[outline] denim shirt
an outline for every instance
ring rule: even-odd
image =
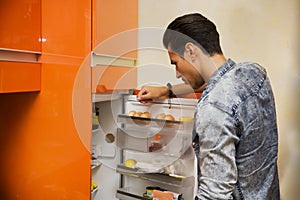
[[[198,161],[198,184],[199,186],[197,194],[198,199],[217,199],[276,200],[280,198],[277,164],[278,148],[278,140],[275,105],[272,89],[268,78],[265,69],[257,64],[248,62],[236,64],[229,58],[210,78],[204,91],[197,105],[195,115],[195,121],[193,134],[194,138],[193,142]]]

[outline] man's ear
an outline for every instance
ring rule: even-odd
[[[197,51],[196,47],[193,43],[189,42],[185,44],[185,50],[188,56],[192,58],[190,59],[194,59],[197,53]]]

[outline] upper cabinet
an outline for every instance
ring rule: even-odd
[[[92,13],[92,83],[92,92],[95,93],[111,92],[116,90],[133,89],[137,87],[137,78],[136,61],[137,55],[138,29],[138,0],[128,0],[124,1],[114,0],[107,1],[103,0],[93,0]]]
[[[119,56],[126,57],[132,57],[136,58],[137,54],[137,39],[138,17],[138,0],[125,0],[127,1],[113,0],[108,1],[104,0],[93,0],[93,17],[92,22],[93,26],[92,35],[93,35],[92,44],[93,50],[97,53],[109,55]]]
[[[41,40],[41,4],[40,0],[28,0],[24,1],[14,0],[7,1],[1,1],[0,12],[0,48],[10,49],[23,50],[37,52],[41,51],[41,44],[39,40]]]
[[[81,60],[87,56],[91,50],[91,0],[78,0],[74,1],[70,0],[59,1],[47,0],[43,0],[41,8],[42,12],[42,35],[43,39],[42,46],[42,62],[51,63],[56,60],[60,59],[61,55],[65,55],[69,56],[69,58],[75,60],[73,61]]]

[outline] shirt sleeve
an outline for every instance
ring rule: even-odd
[[[211,103],[206,103],[199,108],[195,123],[195,130],[199,138],[199,147],[200,147],[198,156],[199,174],[198,180],[199,182],[198,194],[197,195],[199,199],[231,199],[234,186],[237,180],[237,169],[235,161],[236,148],[235,146],[239,139],[236,135],[235,121],[233,117],[221,106],[217,106]]]

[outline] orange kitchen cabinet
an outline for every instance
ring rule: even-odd
[[[127,1],[112,0],[108,1],[104,0],[93,0],[93,31],[92,48],[98,53],[102,54],[136,58],[137,54],[137,39],[138,17],[138,0],[125,0]]]
[[[29,51],[40,52],[41,46],[39,41],[41,36],[41,0],[11,0],[7,1],[3,0],[1,1],[0,12],[0,48],[10,49],[25,50]]]
[[[0,64],[1,81],[0,85],[8,91],[16,84],[23,87],[32,82],[36,85],[39,79],[39,89],[35,89],[27,90],[19,89],[17,93],[0,93],[0,143],[1,149],[0,154],[2,161],[0,167],[0,199],[11,200],[18,199],[22,200],[35,199],[51,200],[56,199],[72,199],[85,200],[91,198],[91,170],[90,166],[91,152],[91,119],[92,113],[91,106],[91,91],[92,69],[89,60],[91,52],[96,45],[107,38],[94,36],[94,17],[95,13],[94,0],[67,0],[63,1],[55,0],[23,0],[19,1],[1,1],[0,51],[10,51],[27,56],[28,52],[31,60],[24,62],[23,57],[15,61],[3,59]],[[102,6],[98,12],[105,12],[118,17],[110,22],[97,21],[102,25],[97,28],[99,34],[110,32],[110,35],[137,26],[137,0],[130,3],[130,10],[124,2],[112,1],[100,1]],[[13,14],[25,17],[29,16],[37,20],[39,24],[32,28],[33,33],[26,33],[28,23],[21,23],[19,31],[3,12],[9,8]],[[132,49],[136,50],[137,37],[131,42],[127,41],[130,47],[123,56],[135,58],[136,54]],[[114,22],[126,16],[118,11],[134,13],[134,15],[122,20],[122,27]],[[16,31],[10,35],[3,35],[3,28],[6,23],[11,23],[9,30]],[[21,9],[23,4],[28,10],[24,15],[12,11],[11,9]],[[111,81],[109,72],[100,83]],[[115,83],[125,72],[121,70],[121,74],[112,78]],[[111,66],[114,74],[119,73],[118,66]],[[29,79],[18,78],[21,74],[30,75]],[[32,37],[35,41],[29,44],[23,42]],[[16,82],[16,78],[21,80],[27,83]],[[11,73],[18,74],[14,78]],[[105,180],[97,184],[105,184]],[[31,1],[35,5],[29,6]],[[101,13],[98,17],[105,17]],[[120,49],[117,45],[114,49]],[[41,9],[35,11],[37,7]],[[15,40],[10,38],[20,38]]]
[[[132,89],[136,88],[136,81],[137,73],[136,68],[132,67],[128,67],[108,66],[98,66],[92,68],[92,93],[105,93],[112,92],[115,90],[119,90]]]
[[[9,1],[1,1],[0,12],[0,89],[0,93],[15,92],[27,92],[40,90],[40,72],[41,70],[40,65],[37,61],[38,54],[40,56],[41,46],[40,42],[41,32],[41,0],[28,0],[24,1],[14,0]]]
[[[41,18],[41,49],[36,62],[40,64],[40,92],[25,92],[0,94],[0,133],[1,159],[0,174],[1,178],[0,187],[0,199],[10,200],[17,199],[23,200],[36,199],[52,200],[57,199],[76,199],[80,200],[90,199],[90,186],[91,176],[90,172],[91,114],[91,93],[90,80],[91,73],[90,66],[85,67],[84,73],[78,83],[78,76],[82,63],[91,51],[91,0],[67,0],[63,1],[55,0],[41,0],[40,8]],[[16,68],[15,63],[5,61],[5,71],[12,70],[17,80],[19,69],[23,74],[21,67],[25,67],[21,61]],[[12,7],[18,7],[20,2],[27,3],[31,0],[5,1],[13,4]],[[81,93],[74,96],[75,85],[79,85]],[[72,103],[77,102],[80,95],[80,112]],[[5,75],[5,80],[14,77]],[[5,17],[5,23],[10,23],[9,19]],[[81,116],[75,120],[74,115]],[[33,79],[34,74],[30,73]]]
[[[0,94],[0,144],[1,148],[0,155],[2,160],[0,170],[1,181],[0,186],[0,199],[12,200],[17,199],[23,200],[34,199],[43,199],[47,200],[58,199],[73,199],[84,200],[90,198],[90,152],[83,143],[82,138],[77,130],[73,115],[72,96],[74,81],[78,70],[78,66],[71,66],[44,64],[42,72],[43,78],[41,92],[14,93]],[[85,103],[85,108],[86,112],[81,112],[81,123],[87,123],[87,127],[85,131],[86,136],[89,137],[90,125],[89,119],[90,115],[89,110],[89,103]]]
[[[108,1],[102,0],[93,0],[92,43],[93,52],[99,55],[107,56],[115,56],[115,60],[122,59],[136,59],[137,55],[137,44],[138,12],[138,0],[119,1],[115,0]],[[92,91],[93,93],[124,89],[131,89],[137,87],[137,71],[133,64],[128,65],[120,63],[116,65],[108,63],[105,65],[101,62],[94,66],[93,65],[92,74]]]
[[[47,62],[55,62],[56,59],[60,59],[60,57],[67,57],[71,60],[78,59],[79,62],[83,57],[87,56],[91,49],[91,8],[87,8],[87,4],[91,7],[91,0],[85,0],[81,1],[79,0],[71,1],[73,0],[57,1],[59,0],[50,1],[42,0],[42,36],[43,40],[42,45],[42,50],[43,52],[41,60]]]
[[[41,64],[39,63],[32,63],[12,62],[8,62],[0,61],[0,93],[17,92],[40,91],[41,71]]]
[[[92,93],[106,93],[111,92],[115,90],[126,90],[136,88],[137,76],[136,59],[132,58],[129,58],[97,54],[93,52],[91,55],[92,73]]]

